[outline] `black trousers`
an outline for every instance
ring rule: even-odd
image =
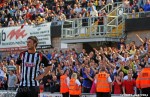
[[[97,92],[96,95],[96,97],[111,97],[111,93],[109,91],[108,93],[106,92],[107,93],[101,92]]]
[[[81,97],[78,95],[70,95],[70,97]],[[68,95],[68,97],[69,97],[69,96]]]
[[[145,88],[141,89],[142,91],[142,97],[150,97],[150,88]]]
[[[90,93],[91,88],[89,88],[83,87],[83,93]]]
[[[39,86],[35,86],[31,87],[19,87],[19,88],[17,92],[16,97],[38,97],[39,93]]]
[[[69,92],[65,93],[62,93],[62,97],[69,97]]]

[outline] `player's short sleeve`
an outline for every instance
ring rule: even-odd
[[[20,52],[18,59],[17,57],[16,65],[21,65],[22,61],[21,57],[23,56],[23,51],[21,54]]]
[[[44,65],[44,67],[51,66],[51,63],[48,58],[44,55],[42,55],[42,58],[41,63],[45,64]]]

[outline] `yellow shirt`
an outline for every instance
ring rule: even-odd
[[[130,50],[129,54],[133,55],[134,54],[136,53],[136,49],[134,50]]]

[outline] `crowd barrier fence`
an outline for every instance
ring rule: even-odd
[[[0,90],[0,97],[15,97],[16,93],[16,91],[10,91],[6,90],[8,91]],[[40,97],[62,97],[62,95],[58,92],[54,93],[46,92],[42,92],[44,93],[40,93]],[[127,95],[120,94],[116,95],[112,94],[111,97],[140,97],[137,95],[129,95],[125,94]],[[83,94],[79,97],[96,97],[96,94],[85,93],[81,93]]]

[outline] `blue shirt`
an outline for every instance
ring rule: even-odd
[[[48,54],[46,55],[49,60],[53,59],[52,58],[51,54]]]
[[[83,82],[82,86],[87,88],[91,88],[93,82],[88,78],[84,72],[84,67],[82,70],[83,77],[84,79],[83,78]],[[93,78],[94,77],[94,73],[93,70],[90,70],[90,72],[89,76]]]
[[[145,12],[146,11],[150,11],[150,4],[145,4],[143,8]]]

